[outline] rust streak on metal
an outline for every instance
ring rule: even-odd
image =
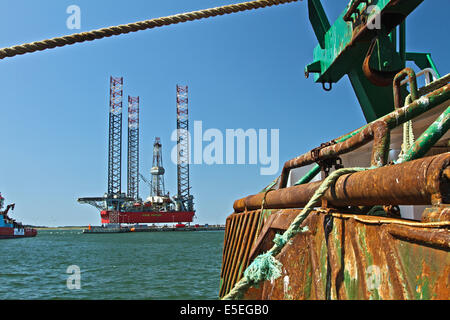
[[[235,239],[237,236],[239,226],[240,228],[240,223],[239,223],[242,218],[242,214],[238,216],[232,217],[233,220],[235,220],[235,227],[233,231],[232,232],[232,236],[230,239],[230,243],[228,252],[226,256],[224,257],[223,272],[224,275],[228,275],[231,262],[231,256],[233,252],[234,249],[235,251],[235,243],[236,243]],[[225,282],[223,284],[225,292],[226,291],[228,291],[227,286],[228,288],[228,284],[229,283]]]
[[[239,244],[239,240],[241,233],[241,229],[244,225],[243,222],[248,215],[249,214],[245,214],[238,217],[237,218],[237,226],[236,233],[235,231],[236,236],[232,241],[232,250],[230,253],[225,271],[226,274],[229,275],[231,274],[231,271],[234,266],[235,257],[237,250],[238,252]],[[231,277],[229,277],[229,281],[227,281],[225,289],[227,291],[231,290],[232,286],[231,281]]]
[[[411,100],[414,101],[418,98],[418,93],[416,76],[414,71],[410,68],[405,68],[395,76],[393,83],[394,105],[396,110],[403,107],[403,103],[404,99],[401,95],[401,82],[408,76],[408,81],[410,85],[411,95]]]
[[[346,219],[353,219],[363,223],[372,224],[394,224],[414,227],[427,228],[440,228],[450,226],[450,221],[434,222],[422,222],[410,220],[397,219],[391,218],[387,218],[375,216],[360,215],[352,214],[332,213],[331,216]],[[317,209],[318,212],[321,212],[321,209]]]
[[[265,238],[267,233],[273,222],[276,216],[275,215],[271,215],[264,224],[264,226],[261,230],[256,236],[255,242],[250,252],[250,260],[253,260],[256,256],[256,248],[258,248]]]
[[[228,217],[227,221],[226,236],[226,240],[224,243],[224,248],[227,248],[226,252],[223,256],[221,275],[222,284],[218,295],[223,296],[242,278],[243,272],[247,267],[249,263],[249,253],[256,236],[256,227],[261,217],[261,213],[260,209],[255,211],[250,211],[240,214],[233,214]]]
[[[308,226],[310,231],[297,234],[291,241],[275,258],[283,264],[283,276],[272,282],[266,281],[257,289],[250,290],[243,298],[260,299],[324,299],[327,282],[330,287],[332,299],[447,299],[450,293],[450,280],[448,276],[450,269],[450,262],[448,253],[450,249],[450,230],[440,228],[422,228],[419,221],[416,227],[398,224],[406,220],[384,218],[386,224],[365,223],[357,220],[355,215],[336,213],[332,231],[328,237],[328,247],[325,240],[323,226],[326,215],[320,211],[313,211],[301,226]],[[273,240],[274,230],[283,227],[301,211],[296,209],[288,210],[283,209],[272,213],[271,226],[265,225],[266,240],[258,245],[261,249]],[[326,273],[331,273],[331,281],[327,280]],[[325,268],[327,259],[330,263],[330,269]],[[365,217],[369,220],[377,221],[375,217]]]
[[[231,283],[230,287],[231,289],[234,285],[241,262],[241,258],[243,253],[243,246],[244,248],[246,243],[247,237],[247,233],[249,229],[250,223],[249,223],[251,216],[250,214],[245,214],[244,219],[242,223],[242,229],[239,236],[236,249],[235,254],[232,261],[232,266],[229,273],[230,277],[230,283]]]
[[[388,232],[397,238],[400,238],[408,241],[419,242],[429,245],[437,246],[445,248],[450,248],[450,230],[443,229],[432,232],[426,232],[421,228],[417,228],[406,226],[400,226],[395,224],[391,224],[386,227]]]
[[[224,261],[226,261],[226,257],[228,257],[233,241],[232,242],[232,237],[235,233],[236,222],[235,224],[236,219],[233,219],[231,215],[230,217],[227,218],[226,230],[225,235],[224,246],[224,250],[223,258],[224,256]],[[221,277],[225,276],[224,275],[224,269],[226,268],[222,268]]]
[[[239,281],[242,276],[244,270],[248,267],[249,263],[249,259],[248,259],[250,251],[252,247],[254,240],[256,236],[256,225],[258,221],[259,215],[255,214],[253,214],[253,218],[252,225],[251,225],[249,237],[246,244],[245,249],[244,255],[242,259],[243,263],[243,267],[238,279],[236,279],[236,282]]]
[[[388,159],[390,143],[390,131],[385,121],[378,121],[373,123],[372,127],[374,144],[373,146],[371,158],[371,166],[376,167],[384,166],[388,163]]]

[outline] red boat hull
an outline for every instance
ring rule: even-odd
[[[124,223],[128,224],[141,223],[175,223],[192,222],[194,217],[195,213],[194,211],[181,211],[165,212],[149,211],[127,212],[122,212],[118,213],[119,216],[117,217],[117,213],[110,211],[103,210],[101,213],[101,223]]]
[[[32,228],[19,229],[15,228],[7,227],[0,227],[0,239],[22,238],[29,237],[35,237],[37,234],[37,230]]]

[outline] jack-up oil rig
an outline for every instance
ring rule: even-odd
[[[406,19],[425,0],[351,0],[334,23],[330,23],[320,0],[307,0],[309,19],[318,42],[313,54],[315,60],[305,67],[305,75],[314,74],[314,82],[322,84],[326,91],[332,90],[332,84],[348,76],[368,124],[285,162],[279,177],[258,193],[236,200],[233,206],[234,212],[227,218],[224,242],[219,295],[222,299],[447,299],[450,295],[450,97],[450,74],[440,75],[429,53],[406,52]],[[0,59],[127,33],[294,2],[299,0],[255,0],[179,14],[111,27],[0,49]],[[128,216],[126,209],[138,203],[137,207],[144,208],[136,199],[120,194],[120,172],[114,171],[119,187],[93,203],[102,210],[116,213],[118,222]],[[178,199],[193,214],[192,199],[179,191],[186,190],[189,196],[189,182],[179,182]],[[179,164],[178,177],[184,176],[188,163]],[[110,138],[110,151],[117,140]],[[419,85],[418,78],[425,78],[424,85]],[[406,62],[419,69],[417,74]],[[113,115],[115,121],[121,121],[121,116]],[[184,113],[178,109],[179,121]],[[110,157],[110,169],[115,164]]]
[[[188,86],[177,86],[177,174],[178,194],[172,198],[164,189],[164,176],[165,170],[162,164],[162,146],[160,138],[156,138],[153,150],[153,165],[150,171],[152,178],[149,184],[144,175],[139,173],[139,97],[128,97],[128,118],[127,193],[122,193],[121,186],[122,140],[122,114],[123,78],[110,77],[109,140],[108,169],[108,190],[103,197],[95,197],[79,198],[78,202],[92,205],[100,210],[101,222],[108,225],[150,223],[175,223],[179,224],[192,222],[195,215],[193,203],[193,197],[190,193],[189,173],[188,104]],[[140,178],[150,185],[150,195],[144,202],[139,196],[139,184]]]

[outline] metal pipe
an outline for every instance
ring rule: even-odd
[[[337,180],[334,186],[327,191],[322,199],[327,201],[328,205],[337,207],[352,206],[397,205],[436,205],[449,202],[449,196],[446,191],[450,187],[450,183],[444,171],[450,165],[450,153],[445,153],[436,156],[424,158],[395,165],[385,166],[367,171],[344,175]],[[322,181],[310,183],[272,191],[265,194],[256,194],[235,201],[233,206],[236,213],[248,210],[256,210],[261,208],[261,204],[265,196],[264,209],[276,209],[301,208],[305,206],[318,188]]]
[[[348,152],[357,148],[358,147],[353,148],[354,146],[346,148],[340,145],[355,136],[360,134],[364,135],[371,131],[368,128],[378,121],[382,121],[385,122],[390,130],[428,111],[450,99],[450,85],[448,84],[416,100],[407,106],[397,109],[385,116],[337,139],[336,138],[337,144],[322,149],[319,154],[318,159],[321,160],[323,155],[329,157],[338,155],[334,150],[341,149],[342,153]],[[280,189],[286,187],[288,177],[290,170],[310,164],[314,162],[309,152],[286,162],[283,167],[280,178]],[[310,178],[318,170],[315,166],[308,174]],[[361,143],[361,136],[353,141]]]
[[[386,123],[387,122],[382,121],[378,121],[372,124],[372,128],[373,134],[373,141],[374,141],[372,150],[371,161],[371,167],[380,167],[385,165],[388,163],[388,159],[390,146],[390,132],[389,128]]]
[[[403,80],[408,76],[408,81],[410,85],[410,89],[411,101],[415,101],[418,97],[417,81],[415,72],[410,68],[405,68],[395,76],[393,83],[394,101],[395,110],[404,106],[400,88]]]
[[[299,185],[304,184],[309,182],[321,171],[321,167],[317,164],[309,171],[300,179],[295,183],[295,185]]]

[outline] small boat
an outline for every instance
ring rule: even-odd
[[[4,211],[0,211],[0,240],[1,239],[21,238],[28,237],[35,237],[37,234],[37,230],[33,228],[29,228],[24,226],[19,222],[17,222],[13,219],[8,216],[9,210],[14,210],[15,204],[9,204]],[[0,192],[0,210],[3,208],[5,198],[4,200]]]

